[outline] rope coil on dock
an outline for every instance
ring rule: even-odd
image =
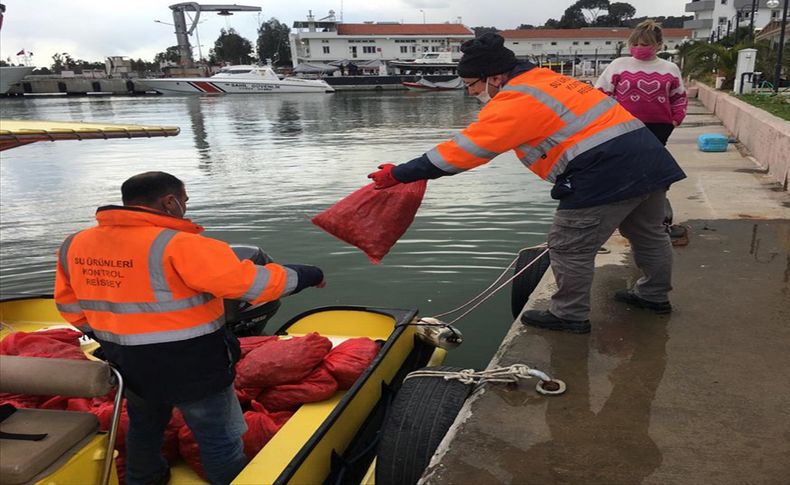
[[[457,380],[464,384],[482,384],[488,382],[496,383],[517,384],[520,379],[528,379],[535,378],[540,379],[535,389],[540,393],[546,395],[558,395],[565,392],[566,386],[563,381],[552,378],[540,370],[533,369],[524,364],[514,364],[507,367],[496,367],[480,371],[472,369],[466,369],[459,371],[416,370],[405,376],[404,381],[416,377],[440,377],[446,380]]]

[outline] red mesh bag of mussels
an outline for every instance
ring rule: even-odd
[[[374,264],[378,264],[410,226],[422,201],[427,185],[426,180],[397,185],[384,189],[375,189],[374,184],[370,184],[352,193],[312,219],[314,224],[337,238],[362,250]]]

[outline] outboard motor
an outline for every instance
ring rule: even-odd
[[[224,299],[226,325],[237,337],[261,335],[265,326],[270,318],[276,313],[282,303],[277,300],[254,305],[242,300],[234,300]],[[263,265],[274,262],[271,257],[258,247],[246,245],[231,245],[232,249],[240,261],[250,260],[257,265]]]

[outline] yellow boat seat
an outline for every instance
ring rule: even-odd
[[[18,409],[0,422],[0,432],[27,435],[43,434],[47,435],[38,441],[27,439],[0,439],[0,482],[4,485],[17,485],[48,476],[77,452],[99,431],[98,419],[91,413],[58,410]],[[32,395],[57,395],[69,397],[96,397],[103,396],[110,392],[120,377],[106,362],[87,360],[74,360],[0,355],[0,392],[18,393]],[[111,442],[116,434],[111,432]],[[114,416],[113,423],[118,423]]]

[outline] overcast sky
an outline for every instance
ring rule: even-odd
[[[156,23],[155,19],[172,24],[172,14],[168,6],[179,2],[175,0],[0,0],[7,8],[0,38],[0,58],[18,62],[15,54],[23,49],[33,53],[33,63],[41,67],[52,65],[52,54],[66,52],[76,59],[101,62],[108,56],[125,56],[152,60],[155,54],[176,43],[172,26]],[[348,24],[369,21],[396,21],[408,23],[423,23],[423,16],[427,23],[456,22],[460,16],[462,23],[470,27],[493,26],[502,29],[514,28],[523,23],[541,25],[549,18],[559,19],[572,0],[498,0],[491,2],[476,0],[362,0],[280,0],[264,2],[236,0],[225,2],[215,0],[202,2],[206,4],[234,3],[262,7],[261,14],[241,12],[227,18],[209,13],[202,15],[198,31],[204,57],[213,45],[222,27],[233,27],[238,33],[254,42],[258,23],[273,17],[292,27],[294,20],[304,20],[311,9],[316,18],[325,17],[331,9]],[[636,9],[636,16],[682,16],[687,0],[629,0]],[[197,58],[197,41],[194,34],[190,40]]]

